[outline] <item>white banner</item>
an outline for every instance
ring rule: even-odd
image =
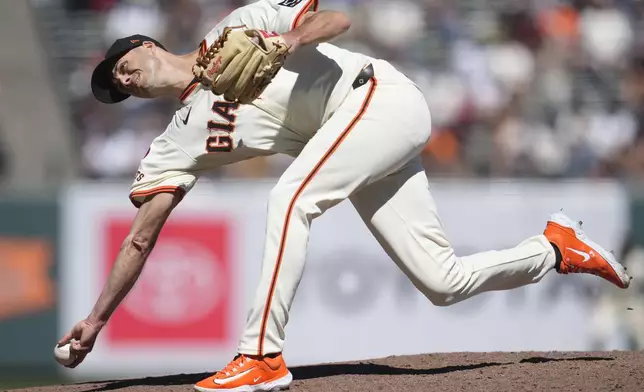
[[[593,276],[560,276],[553,272],[538,284],[512,291],[487,293],[447,308],[435,307],[420,295],[382,250],[347,201],[327,212],[313,223],[306,269],[289,321],[285,351],[287,364],[295,365],[430,352],[551,350],[588,350],[592,341],[593,294],[598,287],[610,285]],[[258,279],[263,248],[267,197],[272,182],[199,184],[190,192],[171,217],[136,287],[117,311],[84,364],[68,374],[74,378],[101,375],[145,375],[216,370],[232,359]],[[460,256],[480,251],[513,247],[525,238],[542,232],[549,214],[563,208],[571,217],[581,219],[588,234],[610,249],[620,250],[628,223],[628,199],[617,184],[594,182],[522,182],[514,180],[491,182],[432,181],[432,190],[449,238]],[[60,334],[68,330],[75,322],[87,316],[98,295],[135,211],[127,198],[127,185],[77,184],[69,187],[64,198],[64,237],[61,271]],[[620,349],[618,341],[606,349]]]

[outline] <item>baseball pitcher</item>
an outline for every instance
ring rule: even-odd
[[[76,324],[58,344],[79,340],[71,346],[78,359],[68,367],[78,366],[93,347],[96,337],[137,279],[168,216],[204,173],[223,165],[272,154],[286,154],[296,158],[271,191],[260,281],[235,358],[222,370],[195,385],[198,391],[272,391],[288,388],[293,379],[281,355],[290,308],[303,273],[310,227],[316,217],[348,198],[384,250],[413,283],[436,306],[447,306],[487,291],[512,289],[540,281],[548,272],[595,274],[625,289],[631,280],[615,257],[585,235],[580,225],[558,211],[549,218],[545,230],[509,249],[484,252],[464,257],[456,256],[444,231],[418,155],[431,137],[431,118],[427,103],[416,85],[386,61],[342,49],[329,42],[350,28],[350,20],[341,12],[318,11],[316,0],[260,0],[232,12],[208,33],[195,51],[186,55],[171,54],[154,38],[138,35],[116,40],[92,75],[91,86],[96,99],[105,103],[118,103],[132,95],[140,98],[176,97],[182,104],[163,133],[153,141],[134,178],[129,197],[138,211],[98,300],[86,319]]]

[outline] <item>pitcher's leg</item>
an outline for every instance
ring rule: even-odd
[[[280,179],[270,197],[266,241],[260,282],[239,348],[240,354],[261,355],[281,352],[285,337],[285,327],[288,321],[288,314],[304,269],[309,231],[312,220],[362,187],[400,169],[421,150],[429,135],[429,114],[420,92],[412,85],[397,86],[390,84],[380,88],[375,81],[353,92],[343,105],[309,142]],[[422,107],[409,113],[404,111],[417,105]],[[420,128],[418,124],[425,124],[427,128]]]
[[[352,202],[369,228],[388,254],[421,292],[436,305],[442,306],[452,304],[486,291],[510,289],[537,282],[555,266],[555,250],[542,234],[527,239],[513,248],[483,252],[465,257],[457,257],[443,230],[441,221],[427,181],[426,174],[416,159],[397,174],[387,177],[364,188],[351,197]]]

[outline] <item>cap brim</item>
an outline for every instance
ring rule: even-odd
[[[107,103],[117,103],[126,99],[131,96],[120,91],[112,81],[112,71],[115,64],[127,51],[125,52],[112,56],[99,63],[92,74],[91,87],[93,94],[100,102]]]

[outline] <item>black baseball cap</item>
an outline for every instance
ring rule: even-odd
[[[93,72],[91,80],[91,88],[94,95],[99,101],[110,104],[120,102],[128,98],[131,95],[119,91],[117,87],[113,82],[113,76],[112,72],[115,64],[126,54],[131,50],[140,46],[147,41],[153,42],[157,46],[165,50],[164,46],[154,39],[144,35],[133,35],[123,38],[117,39],[108,50],[103,61],[97,65]]]

